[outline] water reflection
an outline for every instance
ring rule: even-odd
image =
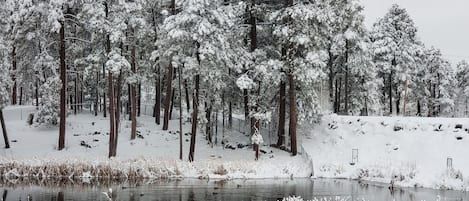
[[[428,189],[396,189],[390,190],[387,186],[355,181],[341,180],[313,180],[307,179],[285,180],[233,180],[229,181],[223,180],[216,181],[208,180],[187,179],[185,180],[158,180],[136,181],[93,181],[84,184],[70,181],[58,182],[44,181],[33,183],[17,182],[19,181],[2,183],[3,193],[3,200],[47,200],[55,200],[59,201],[70,200],[84,201],[89,200],[103,201],[107,200],[120,201],[127,200],[134,201],[177,200],[181,201],[220,200],[232,201],[247,200],[253,201],[278,200],[293,195],[308,199],[319,198],[331,198],[335,200],[338,195],[342,200],[353,201],[358,200],[381,201],[419,201],[423,200],[430,201],[442,200],[453,201],[469,201],[469,196],[465,192],[432,190]]]

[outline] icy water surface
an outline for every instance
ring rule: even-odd
[[[244,201],[280,200],[291,195],[300,196],[306,200],[349,201],[361,200],[378,201],[465,201],[469,201],[469,194],[465,192],[407,188],[392,192],[385,186],[380,186],[345,180],[315,180],[305,179],[283,180],[243,180],[221,181],[189,179],[175,181],[161,181],[127,182],[119,183],[90,181],[90,183],[78,184],[69,181],[61,182],[44,181],[40,182],[31,182],[32,184],[4,182],[1,190],[3,200],[21,201],[32,200],[59,201],[71,200],[78,201],[92,200],[97,201],[105,201],[110,199],[105,194],[112,188],[111,195],[114,201],[156,201],[160,200],[193,201],[209,201],[213,200]]]

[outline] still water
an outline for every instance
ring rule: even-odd
[[[128,182],[103,182],[93,181],[78,184],[69,181],[61,182],[50,181],[34,182],[3,182],[0,190],[3,200],[22,201],[32,200],[59,201],[71,200],[76,201],[105,201],[109,200],[106,194],[110,195],[113,201],[164,201],[168,200],[185,201],[208,201],[215,200],[238,201],[280,200],[291,195],[300,196],[306,200],[314,199],[332,201],[353,201],[357,200],[380,201],[469,201],[469,193],[458,191],[448,191],[408,188],[391,191],[385,186],[346,180],[328,180],[324,179],[314,180],[309,179],[277,180],[270,179],[262,180],[241,180],[221,181],[190,179],[175,180]],[[108,192],[111,187],[112,193]]]

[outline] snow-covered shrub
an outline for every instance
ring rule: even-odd
[[[288,196],[290,197],[286,197],[281,200],[283,201],[303,201],[304,199],[299,196]]]
[[[40,88],[40,94],[42,95],[41,102],[39,106],[39,109],[35,116],[35,123],[38,125],[58,125],[59,109],[59,101],[61,85],[61,80],[56,76],[47,80]]]

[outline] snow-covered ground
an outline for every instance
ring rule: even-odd
[[[466,129],[469,128],[469,119],[400,117],[362,117],[329,115],[323,118],[320,125],[316,125],[309,136],[303,141],[303,145],[313,159],[315,177],[357,179],[387,183],[405,187],[421,187],[441,189],[469,190],[469,134]],[[352,166],[352,149],[358,149],[358,160]],[[447,167],[448,158],[452,159],[452,168]]]
[[[107,158],[108,152],[108,142],[109,120],[101,115],[95,117],[87,110],[78,115],[69,115],[67,119],[66,140],[66,148],[62,151],[57,151],[58,131],[57,127],[46,128],[27,125],[25,116],[19,115],[21,111],[35,111],[30,107],[13,107],[5,109],[6,124],[11,143],[11,149],[0,149],[0,172],[3,176],[14,177],[22,176],[43,177],[51,176],[84,177],[107,177],[111,175],[127,177],[146,177],[150,178],[161,177],[221,178],[276,178],[307,177],[311,176],[312,166],[310,161],[300,156],[292,157],[287,152],[265,146],[260,147],[263,152],[259,161],[254,161],[254,153],[249,146],[239,148],[238,145],[249,145],[249,138],[238,132],[226,132],[225,139],[237,150],[225,149],[220,144],[223,130],[219,127],[218,144],[212,147],[208,145],[203,134],[203,129],[199,128],[196,145],[195,163],[187,163],[190,134],[190,123],[185,123],[183,127],[183,161],[179,161],[179,136],[177,115],[173,115],[168,131],[162,131],[161,126],[154,124],[154,118],[142,115],[138,120],[137,130],[138,136],[136,140],[130,141],[130,121],[123,117],[119,128],[119,138],[116,158],[110,160]]]
[[[314,163],[314,177],[358,179],[391,184],[406,187],[422,187],[442,189],[469,190],[469,134],[466,129],[469,128],[469,119],[398,117],[361,117],[328,115],[323,118],[320,124],[311,129],[303,129],[300,135],[302,139],[301,155],[292,158],[287,152],[264,145],[259,161],[254,161],[254,153],[249,145],[249,137],[239,132],[239,129],[226,130],[224,140],[232,148],[222,148],[222,128],[219,127],[217,137],[218,145],[210,146],[205,139],[201,127],[197,136],[195,159],[194,163],[187,162],[190,133],[190,122],[183,125],[183,161],[179,161],[179,138],[177,114],[170,122],[169,131],[162,131],[160,126],[156,125],[152,117],[143,115],[138,118],[138,137],[135,141],[130,141],[130,121],[123,118],[119,127],[119,139],[116,159],[108,159],[108,119],[101,114],[97,117],[86,111],[78,115],[68,115],[67,123],[66,150],[56,151],[59,129],[29,126],[26,122],[26,116],[35,107],[10,107],[5,109],[6,122],[12,149],[0,149],[0,175],[11,177],[23,176],[42,177],[62,175],[81,178],[118,176],[155,178],[160,177],[217,178],[276,178],[309,177],[313,172]],[[352,160],[352,149],[357,149],[358,157],[356,161]],[[452,159],[452,168],[447,167],[448,158]]]

